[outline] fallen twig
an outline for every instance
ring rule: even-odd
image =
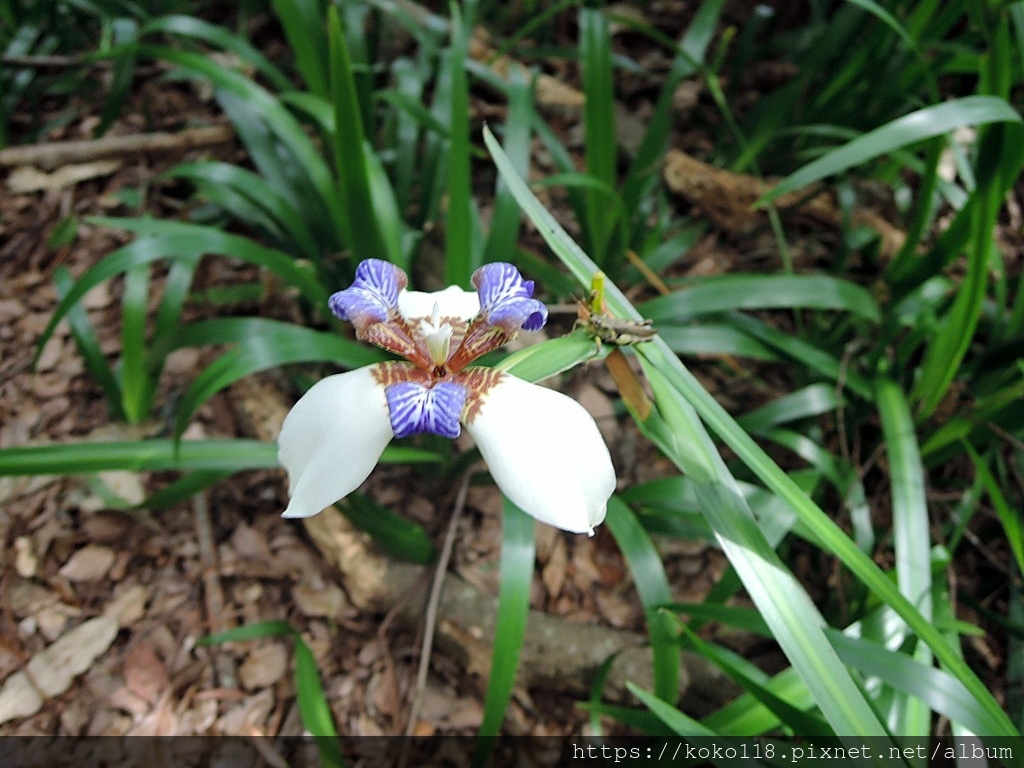
[[[230,628],[225,620],[224,598],[219,579],[219,570],[207,500],[205,493],[197,493],[192,500],[198,548],[201,562],[203,586],[209,630],[213,634],[225,631]],[[233,660],[228,654],[219,652],[217,648],[213,648],[214,666],[217,677],[217,686],[228,689],[237,688],[238,682]]]
[[[441,596],[443,590],[445,577],[452,553],[455,535],[460,517],[465,506],[470,479],[473,473],[473,467],[465,472],[460,485],[443,545],[437,564],[426,608],[425,621],[418,673],[405,734],[410,737],[415,733],[421,702],[425,691]]]
[[[52,169],[68,164],[80,163],[105,158],[118,158],[131,155],[176,151],[180,152],[222,144],[231,141],[235,136],[233,128],[227,124],[207,127],[188,129],[175,133],[165,132],[106,137],[93,140],[42,143],[22,146],[9,147],[0,151],[0,166],[15,166],[32,165],[47,169]]]

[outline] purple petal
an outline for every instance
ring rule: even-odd
[[[451,438],[458,437],[461,431],[460,418],[467,395],[467,389],[462,385],[452,382],[441,382],[429,388],[413,382],[399,382],[387,386],[385,390],[393,432],[399,438],[421,433],[429,433]]]
[[[479,293],[481,309],[490,324],[499,326],[511,333],[523,329],[530,331],[537,331],[547,322],[547,308],[543,303],[533,298],[534,282],[523,278],[517,269],[511,264],[500,262],[483,265],[474,274],[472,280]]]
[[[357,267],[355,280],[349,288],[333,294],[328,301],[329,307],[334,314],[341,319],[349,321],[359,328],[378,322],[385,322],[397,307],[399,293],[407,283],[407,278],[404,272],[388,262],[376,259],[369,259],[361,262]]]

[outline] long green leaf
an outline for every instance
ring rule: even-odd
[[[499,734],[512,693],[526,628],[535,558],[535,521],[508,500],[504,499],[498,604],[490,674],[484,702],[484,713],[473,758],[473,765],[479,767],[484,765],[493,744],[493,738]]]
[[[717,744],[721,744],[724,751],[730,747],[735,750],[734,755],[747,755],[747,751],[743,749],[743,743],[731,742],[721,734],[708,728],[655,695],[627,682],[627,686],[631,693],[643,702],[656,716],[679,736],[684,738],[693,737],[714,737]],[[727,767],[735,765],[736,757],[730,759],[712,761]],[[745,765],[749,759],[751,765],[769,765],[755,757],[742,759]],[[669,756],[674,760],[677,754],[674,750]]]
[[[231,33],[228,29],[193,16],[181,15],[171,15],[157,18],[147,22],[141,31],[143,36],[157,32],[188,37],[206,42],[236,54],[239,58],[256,68],[277,90],[288,91],[294,87],[288,77],[268,60],[260,51],[239,35]]]
[[[315,271],[312,267],[279,250],[264,247],[245,237],[221,231],[209,226],[174,221],[142,218],[96,217],[88,219],[89,223],[121,229],[135,233],[141,237],[165,237],[169,258],[190,257],[196,254],[221,255],[239,259],[267,269],[298,290],[309,303],[318,307],[325,306],[329,293],[319,282]],[[148,245],[152,248],[162,244],[155,242]],[[192,248],[182,247],[191,242]]]
[[[607,20],[600,8],[585,6],[579,10],[580,58],[583,74],[583,87],[586,97],[584,110],[586,173],[608,188],[616,188],[617,159],[611,54],[611,39]],[[611,223],[608,219],[604,195],[595,190],[586,190],[587,214],[585,223],[588,241],[598,264],[605,265],[612,231]]]
[[[346,38],[341,29],[337,6],[331,4],[328,11],[329,73],[330,95],[334,106],[335,124],[332,141],[343,218],[339,223],[356,260],[379,258],[385,251],[371,193],[371,181],[364,151],[365,140],[362,115]]]
[[[853,283],[824,275],[760,275],[730,275],[705,279],[689,287],[651,300],[639,306],[638,310],[656,322],[680,323],[701,315],[739,310],[799,308],[844,311],[874,323],[881,322],[881,313],[876,302],[867,289]]]
[[[658,607],[671,601],[671,592],[661,559],[651,540],[629,507],[618,498],[614,497],[609,501],[606,522],[630,569],[638,593],[646,613],[653,657],[654,687],[657,696],[673,701],[679,696],[679,651],[675,641],[673,623],[669,616],[658,611]]]
[[[926,619],[932,620],[931,596],[932,592],[929,519],[925,488],[925,476],[909,406],[896,383],[882,377],[877,384],[877,399],[889,464],[893,526],[893,546],[895,551],[897,583],[901,593],[914,604]],[[898,696],[893,703],[889,722],[895,733],[907,736],[927,736],[930,730],[931,712],[919,699]],[[932,656],[927,646],[922,643],[914,651],[913,658],[927,667],[931,664]]]
[[[332,713],[322,685],[314,656],[299,632],[287,622],[270,620],[242,626],[205,636],[197,642],[201,645],[206,645],[253,640],[274,637],[286,637],[292,639],[295,656],[294,682],[301,720],[305,728],[315,739],[322,765],[332,768],[344,768],[345,764],[342,756]]]
[[[326,69],[328,58],[328,44],[324,29],[324,23],[322,5],[316,0],[272,0],[272,6],[280,21],[303,78],[310,91],[319,96],[326,98],[328,94],[328,75]]]
[[[785,178],[758,201],[762,206],[783,195],[914,143],[953,131],[960,127],[998,122],[1021,122],[1022,118],[1004,99],[988,96],[968,96],[918,110],[871,131],[824,155]]]
[[[85,474],[120,469],[135,471],[216,471],[235,472],[253,469],[271,469],[279,467],[276,443],[242,439],[214,439],[198,441],[162,439],[148,439],[139,441],[85,442],[4,448],[0,450],[0,474],[17,476]],[[400,446],[389,446],[382,455],[381,462],[398,463],[439,461],[439,455],[428,451]]]
[[[471,237],[472,215],[468,95],[468,81],[463,63],[467,57],[468,36],[457,4],[452,2],[450,32],[451,37],[450,60],[450,141],[447,172],[448,204],[445,220],[445,284],[469,287],[471,276],[477,265],[474,256]]]
[[[150,381],[146,345],[146,327],[149,292],[149,265],[141,265],[128,270],[126,274],[122,302],[122,322],[120,379],[123,399],[122,406],[129,423],[137,423],[148,417],[149,405],[149,395],[154,389]]]
[[[926,418],[937,408],[959,370],[980,321],[994,244],[993,231],[1005,188],[1002,177],[1003,166],[1011,166],[1019,171],[1021,160],[1017,155],[1022,151],[1019,131],[1015,137],[1002,126],[995,126],[985,134],[978,160],[978,187],[967,210],[970,214],[970,246],[967,263],[967,274],[957,290],[956,300],[928,347],[913,398],[919,401],[918,412],[920,418]]]
[[[121,386],[114,374],[101,348],[93,327],[83,306],[77,303],[67,310],[67,317],[74,340],[85,361],[87,370],[102,387],[106,396],[111,414],[116,418],[125,418],[122,403]],[[66,267],[62,266],[54,272],[54,281],[59,301],[63,300],[73,286],[73,280]],[[40,342],[40,351],[45,342]]]
[[[513,67],[509,74],[508,95],[508,111],[504,135],[506,153],[522,177],[528,176],[531,127],[533,121],[532,86],[519,67]],[[494,211],[485,249],[485,257],[487,261],[513,262],[522,213],[506,184],[499,175],[496,181]]]
[[[661,164],[668,141],[674,113],[674,100],[677,89],[682,80],[694,74],[704,58],[707,48],[714,36],[725,0],[704,0],[679,43],[678,50],[670,71],[663,84],[652,114],[648,120],[642,142],[633,158],[622,189],[622,198],[627,210],[632,212],[640,210],[640,203],[645,193],[659,178]],[[645,227],[639,221],[636,226],[638,231]],[[636,235],[631,240],[635,246]]]

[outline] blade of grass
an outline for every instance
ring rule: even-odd
[[[237,642],[274,637],[286,637],[292,640],[295,660],[294,681],[297,701],[303,726],[315,739],[323,766],[330,768],[344,768],[345,763],[342,757],[332,714],[322,685],[314,656],[298,631],[286,621],[266,621],[239,627],[226,631],[205,636],[198,641],[199,646],[231,642]]]
[[[994,244],[993,230],[1005,189],[1000,178],[1001,166],[1005,163],[1004,148],[1009,139],[1009,131],[997,126],[985,133],[979,153],[977,186],[971,207],[971,241],[967,256],[967,272],[957,291],[955,302],[928,346],[913,396],[917,403],[919,419],[927,418],[935,411],[958,372],[972,340],[981,316]],[[1014,164],[1019,169],[1019,159]]]
[[[777,717],[786,728],[802,737],[816,740],[824,738],[828,743],[834,743],[834,734],[827,724],[818,717],[776,695],[767,684],[769,676],[737,654],[703,640],[684,624],[680,624],[683,650],[692,650],[710,661]]]
[[[338,200],[334,179],[320,151],[299,123],[276,97],[244,75],[222,66],[201,55],[165,47],[145,44],[140,47],[140,54],[156,60],[165,60],[178,66],[190,78],[208,81],[233,95],[253,113],[258,114],[292,156],[291,166],[294,173],[307,177],[318,203],[323,205],[331,219],[340,220],[342,213]],[[303,201],[308,206],[312,201]],[[288,186],[279,190],[285,192]]]
[[[1024,574],[1024,522],[1020,511],[1013,508],[987,464],[977,452],[968,442],[964,446],[974,465],[976,475],[980,480],[990,500],[1006,536],[1007,543],[1014,556],[1020,574]]]
[[[613,91],[611,40],[607,19],[599,8],[585,6],[579,10],[579,53],[586,99],[584,107],[585,154],[587,173],[601,184],[612,189],[616,188],[617,152]],[[598,264],[607,271],[610,267],[608,260],[612,255],[608,251],[613,230],[607,216],[605,197],[596,190],[588,189],[585,193],[586,204],[585,239]]]
[[[615,496],[609,502],[606,523],[629,566],[638,593],[645,610],[652,650],[655,692],[659,697],[675,701],[679,695],[679,676],[680,658],[671,617],[659,611],[658,607],[671,601],[671,592],[661,559],[651,540],[630,508]]]
[[[112,54],[112,77],[101,112],[101,118],[95,130],[95,136],[102,136],[120,114],[134,79],[138,54],[139,28],[138,22],[130,18],[118,18],[112,20],[111,25],[114,46],[111,50]]]
[[[449,143],[447,177],[448,197],[445,221],[445,259],[444,276],[446,284],[469,288],[471,275],[478,265],[471,242],[472,214],[468,93],[468,80],[463,63],[467,57],[468,30],[464,28],[462,15],[456,2],[450,2],[450,88]]]
[[[310,304],[320,307],[325,306],[329,293],[319,282],[315,271],[312,267],[279,250],[262,246],[245,237],[220,231],[212,227],[182,222],[142,218],[90,217],[88,223],[122,229],[144,237],[160,236],[163,240],[151,240],[143,250],[166,250],[167,258],[188,257],[196,253],[226,256],[239,259],[267,269],[298,290]],[[115,261],[104,269],[103,274],[115,269],[109,276],[124,270]],[[132,253],[134,243],[119,250]],[[125,256],[126,263],[134,263],[131,257]],[[106,258],[113,259],[113,253]],[[191,242],[192,248],[186,247]]]
[[[380,257],[385,251],[371,193],[371,185],[364,147],[365,139],[362,116],[346,39],[341,27],[337,7],[332,4],[328,10],[329,86],[334,112],[333,148],[342,219],[338,222],[356,261]]]
[[[873,323],[881,322],[881,313],[877,303],[867,289],[853,283],[824,275],[745,275],[737,274],[703,279],[689,287],[648,301],[637,308],[641,313],[657,322],[681,323],[700,315],[738,310],[799,308],[844,311]]]
[[[535,521],[504,497],[500,563],[500,578],[491,667],[484,703],[484,711],[472,762],[473,767],[480,768],[485,764],[494,744],[493,738],[499,735],[513,688],[526,628],[535,558]]]
[[[383,361],[387,357],[378,350],[360,344],[335,333],[323,332],[286,322],[257,317],[222,317],[185,324],[165,340],[159,351],[166,352],[190,346],[230,344],[243,344],[259,338],[266,344],[286,343],[295,346],[305,343],[313,350],[318,349],[333,362],[348,368],[354,368]]]
[[[187,473],[148,497],[138,506],[142,508],[157,511],[164,510],[186,501],[196,494],[230,477],[233,473],[225,470],[201,470]]]
[[[509,73],[507,118],[504,128],[504,149],[521,177],[527,178],[529,169],[531,127],[533,120],[533,88],[520,67],[512,67]],[[485,260],[489,262],[513,262],[522,213],[506,184],[499,175],[496,180],[496,192],[491,227],[485,247]]]
[[[93,327],[88,318],[85,308],[80,304],[76,303],[67,310],[67,317],[74,340],[84,359],[87,370],[103,389],[106,396],[111,415],[116,419],[124,419],[123,402],[121,386],[103,353]],[[69,292],[74,281],[67,269],[62,265],[54,273],[54,282],[58,298],[61,301]]]
[[[794,421],[825,414],[833,411],[841,404],[835,388],[824,384],[812,384],[780,397],[765,405],[748,412],[737,418],[737,423],[746,430],[756,432],[774,426]]]
[[[757,202],[762,206],[786,193],[791,192],[911,144],[947,133],[961,127],[999,122],[1022,122],[1022,118],[1004,99],[988,96],[967,96],[918,110],[890,122],[851,141],[819,158],[786,177]]]
[[[561,373],[597,356],[598,351],[592,338],[581,331],[526,347],[510,355],[495,365],[494,368],[510,372],[527,381],[535,382]]]
[[[139,441],[88,442],[5,448],[0,449],[0,475],[20,476],[85,474],[120,469],[135,471],[213,471],[236,472],[252,469],[271,469],[279,467],[276,444],[244,439],[212,439],[197,441],[162,439],[148,439]],[[388,463],[419,463],[439,461],[440,457],[429,451],[401,446],[388,446],[380,461]]]
[[[670,440],[659,440],[659,446],[693,481],[702,510],[715,532],[717,540],[785,653],[814,697],[824,716],[838,735],[857,734],[883,737],[887,734],[856,684],[824,636],[824,620],[803,588],[786,567],[764,537],[742,496],[689,405],[656,366],[641,357],[642,364],[653,389],[658,407],[671,429]]]
[[[672,67],[660,91],[641,143],[632,160],[622,190],[622,197],[627,211],[636,212],[646,192],[658,179],[662,160],[667,146],[673,118],[675,94],[682,80],[696,73],[705,56],[708,46],[714,35],[725,0],[704,0],[679,43]],[[638,221],[630,241],[635,247],[636,239],[644,226]]]
[[[328,74],[325,70],[325,65],[328,61],[328,42],[324,30],[324,18],[321,4],[315,0],[272,0],[271,4],[281,24],[299,70],[308,89],[313,93],[326,99],[328,95]]]
[[[142,37],[157,32],[197,39],[231,52],[260,72],[279,91],[288,91],[295,88],[289,78],[266,58],[260,51],[239,35],[231,33],[228,29],[193,16],[181,15],[171,15],[157,18],[146,23],[142,30]],[[308,50],[308,46],[303,46],[303,51]]]
[[[122,302],[122,316],[120,381],[123,398],[122,404],[127,420],[131,423],[139,423],[149,415],[149,395],[154,389],[150,381],[146,345],[146,327],[149,292],[149,265],[135,266],[126,272]]]
[[[721,733],[712,730],[686,715],[671,704],[627,681],[627,688],[667,726],[679,736],[684,738],[701,737],[714,737],[717,744],[721,743],[724,751],[731,749],[735,751],[729,760],[711,760],[726,767],[735,765],[736,755],[742,755],[744,764],[749,759],[752,765],[771,765],[771,763],[752,756],[748,758],[746,745],[740,742],[732,742]],[[677,753],[673,752],[670,757],[675,760]]]
[[[834,382],[841,382],[845,388],[864,400],[869,401],[873,398],[873,390],[870,382],[858,372],[850,370],[841,360],[828,352],[804,340],[775,328],[760,320],[741,313],[735,313],[729,316],[730,323],[754,338]]]
[[[897,384],[884,376],[876,384],[877,402],[889,464],[890,487],[892,500],[893,538],[897,584],[901,593],[916,606],[925,619],[932,620],[931,595],[932,591],[929,518],[925,490],[925,473],[908,404]],[[918,698],[899,696],[893,700],[888,723],[895,733],[907,736],[928,736],[931,724],[931,710]],[[926,667],[931,665],[932,656],[926,644],[918,643],[912,657]]]

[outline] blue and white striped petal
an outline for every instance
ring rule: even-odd
[[[534,281],[524,280],[518,270],[511,263],[495,262],[480,267],[473,275],[472,281],[478,292],[481,309],[488,322],[503,329],[511,335],[520,330],[537,331],[546,323],[548,312],[545,304],[533,298]]]
[[[449,438],[458,437],[461,432],[460,419],[467,395],[466,387],[453,382],[440,382],[429,388],[411,380],[388,385],[385,390],[392,429],[396,437],[400,438],[422,433],[430,433]]]
[[[393,436],[386,397],[377,375],[378,364],[325,378],[313,386],[294,406],[285,419],[278,440],[278,459],[289,475],[290,499],[283,517],[296,518],[313,516],[353,491],[366,480]]]
[[[370,259],[360,262],[357,268],[355,279],[350,287],[342,291],[334,293],[328,300],[329,308],[340,319],[352,322],[357,329],[361,329],[369,325],[387,321],[398,306],[400,292],[404,289],[408,282],[407,277],[403,271],[390,263],[379,259]]]
[[[608,500],[615,489],[616,479],[608,450],[592,417],[579,403],[561,393],[528,383],[505,372],[480,396],[472,395],[466,427],[476,442],[497,485],[512,502],[540,521],[571,532],[593,534],[593,528],[604,520]]]

